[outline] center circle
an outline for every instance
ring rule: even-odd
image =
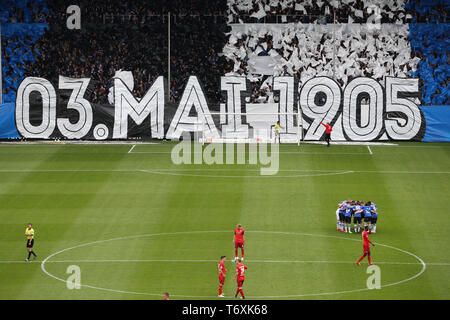
[[[127,236],[89,242],[66,248],[49,255],[41,262],[41,270],[47,275],[59,281],[65,282],[67,281],[49,272],[46,268],[46,264],[51,258],[74,249],[90,246],[97,244],[122,240],[135,239],[150,237],[157,237],[171,235],[219,233],[230,233],[230,230],[225,231],[191,231],[181,232],[161,233],[147,234]],[[408,255],[417,260],[418,264],[422,266],[421,270],[412,276],[408,278],[382,285],[381,288],[397,285],[412,280],[420,276],[426,269],[426,264],[421,258],[414,254],[405,250],[392,246],[379,243],[375,245],[392,249]],[[279,298],[289,298],[315,296],[320,296],[351,293],[371,290],[365,287],[358,289],[328,292],[285,295],[259,296],[251,296],[250,298],[258,299]],[[361,240],[328,235],[314,234],[294,232],[264,231],[246,231],[249,233],[261,233],[279,235],[283,234],[286,235],[329,238],[344,240],[361,242]],[[121,290],[88,285],[89,284],[79,284],[83,287],[104,291],[126,294],[152,296],[161,296],[161,293],[140,292]],[[172,294],[170,296],[182,298],[196,298],[207,299],[216,298],[216,296],[182,295]],[[313,263],[315,261],[303,261]],[[325,261],[316,261],[318,263]],[[296,262],[304,262],[302,261],[293,261]]]

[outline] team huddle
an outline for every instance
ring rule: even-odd
[[[376,233],[376,228],[378,217],[378,213],[376,204],[369,201],[368,202],[351,200],[346,200],[344,201],[340,201],[336,210],[337,224],[336,226],[338,231],[352,233],[351,229],[352,225],[352,219],[353,217],[354,231],[356,233],[361,231],[362,224],[366,227],[373,233]]]
[[[235,246],[235,258],[231,261],[237,262],[236,271],[234,278],[237,282],[237,290],[235,294],[235,299],[240,293],[242,299],[246,299],[242,288],[245,278],[245,270],[248,268],[242,262],[244,259],[244,236],[245,232],[240,223],[234,231],[233,241]],[[226,270],[225,266],[226,256],[221,256],[221,260],[218,265],[219,273],[219,297],[224,297],[223,292],[223,286],[225,282],[226,274]],[[241,250],[241,258],[238,257],[238,248],[242,249]]]

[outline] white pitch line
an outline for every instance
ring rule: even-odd
[[[283,151],[279,151],[278,154],[295,154],[316,155],[367,155],[366,153],[362,152],[340,152],[342,153],[336,152],[295,152]],[[138,152],[132,152],[132,154],[172,154],[172,152],[166,151],[154,151],[156,152],[148,151],[140,151]],[[203,152],[191,152],[191,154],[203,154]],[[258,154],[258,152],[246,152],[246,154]]]
[[[114,259],[92,260],[80,259],[82,260],[49,260],[45,263],[152,263],[156,262],[157,263],[161,262],[166,263],[216,263],[218,260],[206,259]],[[306,263],[344,264],[355,264],[355,261],[340,261],[318,260],[245,260],[246,263]],[[374,261],[374,264],[401,265],[421,265],[421,262],[404,262]],[[34,260],[27,262],[20,260],[0,260],[0,263],[5,264],[24,263],[22,264],[31,263],[41,263],[41,261]],[[442,263],[438,262],[434,263],[427,262],[427,265],[446,266],[450,266],[450,263]]]
[[[129,155],[136,146],[135,144],[133,145],[132,146],[128,152]]]
[[[367,145],[367,147],[369,151],[370,155],[373,155],[373,153],[369,145]]]
[[[147,169],[113,169],[109,170],[103,169],[0,169],[0,173],[66,173],[70,172],[79,173],[87,173],[91,172],[106,173],[112,172],[123,173],[139,173],[146,172],[151,173],[154,171],[171,171],[175,172],[180,171],[218,171],[231,172],[260,171],[260,169],[230,169],[188,168],[184,169],[172,168],[151,168]],[[348,170],[344,169],[334,170],[325,170],[303,169],[279,169],[278,172],[317,172],[340,173],[346,172],[357,173],[368,173],[391,174],[450,174],[450,171],[401,171],[355,170]]]
[[[167,235],[218,233],[227,233],[230,231],[188,231],[167,233],[145,234],[129,236],[124,236],[110,239],[100,240],[79,244],[72,247],[66,248],[53,253],[44,259],[41,264],[41,270],[50,277],[59,281],[66,283],[66,280],[52,274],[45,268],[45,264],[53,257],[67,251],[96,244],[119,240],[143,238],[144,237],[151,237]],[[405,250],[391,246],[379,243],[374,243],[380,246],[390,248],[407,254],[415,258],[422,265],[422,269],[417,273],[409,278],[383,285],[382,287],[387,287],[392,286],[410,281],[418,277],[424,273],[426,269],[426,263],[421,258],[414,254]],[[255,298],[282,298],[308,296],[319,296],[341,294],[360,292],[370,290],[366,287],[358,289],[341,291],[290,295],[252,297]],[[138,292],[93,286],[88,284],[81,284],[82,287],[109,292],[138,295],[155,296],[160,296],[160,293]],[[267,231],[251,231],[257,233],[268,233],[277,234],[296,235],[313,236],[360,242],[360,240],[356,239],[344,238],[336,236],[304,233]],[[207,296],[180,295],[175,294],[171,295],[183,298],[198,298],[209,299],[215,297]]]
[[[421,145],[416,146],[398,145],[390,145],[384,144],[382,145],[373,145],[371,146],[380,147],[390,147],[407,148],[446,148],[450,146],[450,145],[434,146],[419,146]]]

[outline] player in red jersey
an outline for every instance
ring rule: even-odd
[[[331,137],[332,127],[329,123],[325,123],[321,122],[322,125],[325,126],[326,133],[325,135],[325,139],[327,143],[328,148],[330,145],[330,141]]]
[[[241,259],[243,262],[244,258],[244,242],[245,244],[244,237],[245,232],[243,228],[242,230],[242,225],[238,223],[234,233],[233,241],[235,245],[235,257],[233,260],[234,263],[239,257],[238,256],[238,248],[241,248]]]
[[[372,244],[374,246],[376,245],[370,241],[368,236],[371,234],[371,230],[370,232],[368,226],[365,226],[363,233],[362,231],[363,243],[363,254],[357,262],[357,265],[360,266],[360,263],[364,257],[368,256],[369,265],[372,265],[371,260],[371,255],[370,248],[369,244]]]
[[[226,260],[226,256],[221,256],[221,260],[218,265],[219,275],[219,297],[224,297],[223,293],[222,291],[225,280],[226,272],[225,264],[224,264]]]
[[[236,267],[236,273],[234,278],[237,279],[237,290],[235,294],[235,298],[237,298],[237,297],[240,292],[242,300],[246,298],[242,289],[242,286],[244,282],[245,278],[245,271],[247,268],[248,267],[241,263],[241,259],[237,258],[237,261],[238,263]]]

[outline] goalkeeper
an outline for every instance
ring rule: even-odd
[[[280,128],[283,129],[285,129],[280,125],[280,121],[276,121],[278,122],[275,125],[275,144],[276,142],[277,137],[279,142],[280,144]]]

